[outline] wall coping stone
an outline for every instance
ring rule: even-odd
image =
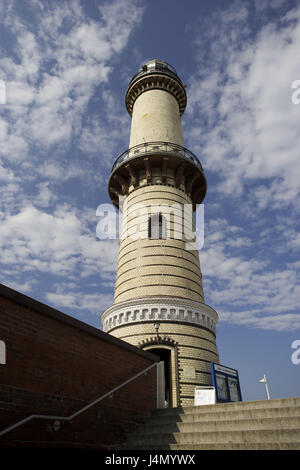
[[[155,355],[142,350],[130,344],[81,321],[34,299],[10,288],[0,283],[0,296],[10,300],[31,310],[54,319],[82,331],[99,339],[110,343],[116,346],[130,351],[136,354],[154,362],[158,362],[159,358]]]

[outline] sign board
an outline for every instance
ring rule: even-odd
[[[210,363],[211,368],[212,382],[214,387],[216,391],[216,396],[217,402],[231,402],[242,401],[240,386],[239,380],[238,371],[229,367],[214,363]]]
[[[204,405],[215,404],[216,402],[216,397],[215,388],[211,386],[205,386],[201,387],[196,387],[195,389],[194,400],[194,404],[195,406]]]

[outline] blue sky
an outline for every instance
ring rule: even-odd
[[[182,120],[185,146],[199,157],[209,182],[205,203],[205,241],[200,257],[206,303],[216,309],[219,315],[217,339],[221,363],[239,369],[243,399],[265,399],[264,385],[258,382],[266,372],[272,397],[300,396],[300,366],[292,363],[292,341],[300,340],[299,235],[300,106],[292,102],[292,83],[300,78],[300,2],[283,0],[231,1],[112,0],[12,1],[1,0],[0,5],[0,79],[6,84],[6,104],[0,104],[0,255],[1,277],[0,282],[96,327],[100,327],[99,314],[112,303],[119,242],[99,240],[96,236],[96,207],[108,202],[107,181],[113,161],[128,147],[130,122],[124,103],[127,84],[144,60],[160,58],[172,64],[187,87],[188,105]]]

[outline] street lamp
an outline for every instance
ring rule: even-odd
[[[265,374],[264,373],[264,378],[259,381],[259,382],[264,383],[265,383],[265,384],[267,395],[268,400],[270,400],[270,396],[268,387],[267,383],[267,379]]]
[[[160,339],[158,331],[160,327],[160,323],[159,322],[155,322],[154,325],[154,327],[156,331],[158,341],[159,343]]]

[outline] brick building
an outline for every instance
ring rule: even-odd
[[[140,420],[157,407],[157,375],[156,366],[158,358],[133,346],[7,287],[0,284],[0,342],[5,346],[6,358],[0,365],[0,446],[33,446],[78,447],[108,449],[118,446],[124,439],[125,433],[133,429]],[[62,417],[69,417],[73,415],[106,394],[107,396],[70,420],[34,418],[1,436],[2,431],[32,415],[40,415]],[[126,383],[112,394],[109,392]]]

